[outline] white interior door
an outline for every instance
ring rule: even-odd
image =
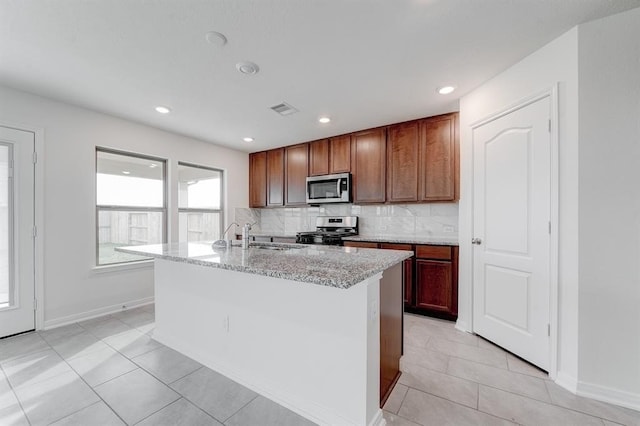
[[[550,230],[551,172],[550,97],[545,97],[473,129],[474,185],[474,217],[473,288],[474,308],[473,331],[547,371],[550,367],[550,343],[549,332],[550,310]]]
[[[34,329],[35,323],[34,295],[35,291],[34,268],[34,172],[33,155],[35,147],[34,133],[22,131],[0,126],[0,337],[6,336]]]

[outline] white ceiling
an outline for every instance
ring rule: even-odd
[[[525,56],[579,23],[640,6],[639,0],[173,0],[1,0],[0,5],[0,84],[28,91],[244,151],[253,151],[307,141],[357,130],[457,110],[458,98]],[[253,77],[237,73],[235,63],[248,60],[259,64],[260,72]],[[301,111],[283,118],[268,108],[285,100]],[[218,30],[229,39],[224,49],[206,43],[205,33]],[[448,97],[436,94],[436,87],[454,83],[459,89]],[[156,105],[167,105],[174,111],[164,117],[153,110]],[[329,125],[318,124],[317,117],[327,114],[333,119]],[[244,135],[256,138],[252,144],[241,141]]]

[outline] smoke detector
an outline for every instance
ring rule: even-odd
[[[290,105],[285,102],[281,102],[283,103],[271,107],[272,110],[279,114],[283,116],[287,116],[295,113],[299,111],[294,107]]]

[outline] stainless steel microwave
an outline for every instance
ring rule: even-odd
[[[341,203],[351,202],[351,173],[342,173],[336,174],[306,177],[307,195],[306,200],[308,204]]]

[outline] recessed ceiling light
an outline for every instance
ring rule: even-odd
[[[455,86],[444,86],[437,89],[438,93],[444,95],[452,93],[455,89]]]
[[[207,42],[217,47],[223,47],[227,42],[227,38],[221,33],[214,31],[210,31],[205,34],[205,39],[206,37]]]
[[[128,171],[122,171],[123,174],[128,175],[131,173]]]
[[[236,64],[236,67],[238,71],[244,74],[250,75],[254,75],[258,73],[259,69],[259,67],[256,63],[245,61],[247,62],[240,62]]]
[[[171,112],[171,109],[165,106],[159,106],[155,107],[155,109],[158,113],[164,114],[167,114]]]
[[[330,122],[332,120],[328,117],[320,117],[318,120],[320,123],[325,124]]]
[[[154,163],[152,163],[148,166],[151,168],[156,168],[158,165]]]
[[[246,142],[253,142],[254,140],[254,138],[250,137],[245,137],[242,139]]]

